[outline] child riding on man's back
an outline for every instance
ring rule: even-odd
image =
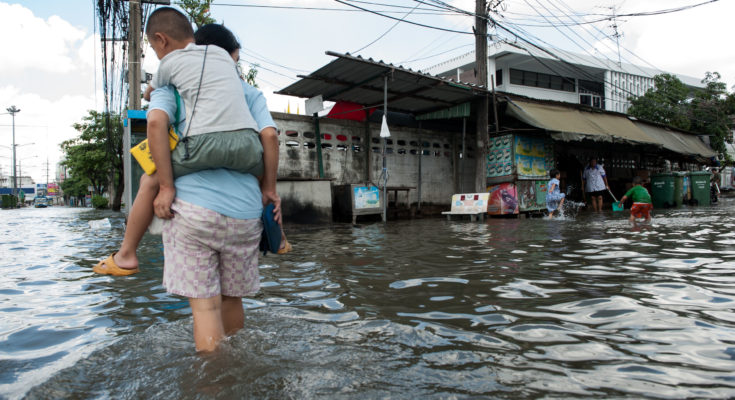
[[[171,84],[180,94],[185,106],[187,126],[180,143],[171,155],[174,178],[204,169],[225,168],[258,176],[262,174],[262,146],[258,140],[258,126],[248,109],[237,68],[230,54],[218,46],[195,45],[193,38],[194,34],[190,23],[183,14],[172,8],[160,8],[152,13],[146,27],[147,39],[161,62],[147,92]]]
[[[633,201],[633,205],[631,208],[630,222],[635,222],[635,218],[644,218],[646,222],[650,222],[651,218],[650,212],[653,208],[651,197],[649,193],[642,185],[642,180],[640,176],[635,176],[632,181],[633,187],[627,191],[620,201],[621,206],[630,197]]]
[[[136,249],[152,218],[154,198],[162,194],[163,184],[167,182],[168,204],[164,208],[169,209],[174,197],[171,171],[175,177],[206,169],[225,168],[256,175],[263,171],[263,145],[260,140],[266,140],[271,155],[275,150],[276,157],[269,156],[269,165],[277,165],[277,144],[273,147],[276,134],[275,127],[260,93],[240,81],[233,60],[240,45],[230,32],[217,26],[205,26],[200,31],[219,33],[224,30],[229,37],[197,38],[198,43],[218,43],[218,46],[194,46],[194,35],[191,25],[183,14],[171,8],[160,8],[150,15],[146,30],[149,41],[160,58],[175,54],[182,49],[203,48],[195,64],[198,73],[193,84],[177,80],[185,104],[178,107],[187,110],[187,126],[193,121],[199,128],[181,129],[195,138],[189,143],[190,160],[184,160],[186,143],[179,143],[171,155],[172,165],[167,178],[158,173],[143,176],[138,194],[132,206],[120,251],[114,253],[94,267],[94,272],[102,274],[129,275],[139,272]],[[212,102],[216,102],[216,109],[225,108],[238,116],[230,121],[245,121],[241,130],[207,133],[208,127],[201,124],[229,128],[240,129],[239,122],[216,125],[212,118],[214,114],[224,118],[219,110],[208,116],[207,111],[212,109]],[[275,172],[268,172],[273,179],[264,177],[268,188],[262,188],[264,199],[275,202],[280,211],[280,201],[275,193]],[[257,92],[254,104],[263,104],[254,111],[248,101],[244,101],[250,92]],[[194,85],[194,104],[188,104],[183,92],[190,89]],[[246,153],[250,159],[247,165],[242,161],[241,153]],[[185,120],[173,121],[170,114],[167,120],[177,126]],[[150,133],[155,119],[149,116],[148,127]],[[222,80],[210,75],[222,73],[228,79]],[[179,65],[171,65],[175,70],[173,76],[180,74]],[[221,53],[231,53],[226,60],[217,55]],[[227,103],[236,95],[232,102],[241,106],[233,107]],[[284,251],[290,250],[290,245],[284,240]],[[260,138],[258,132],[247,132],[252,128],[260,130]],[[220,82],[213,87],[209,86],[211,82]],[[196,100],[196,91],[201,91],[200,96]],[[185,163],[177,168],[177,161]],[[201,89],[197,86],[202,78]],[[154,109],[149,112],[163,113]],[[205,92],[204,88],[216,92]],[[280,223],[280,214],[276,215]]]

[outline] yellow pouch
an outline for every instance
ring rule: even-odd
[[[151,175],[156,171],[156,167],[149,149],[148,143],[148,139],[145,139],[130,150],[130,153],[133,155],[147,175]],[[169,132],[169,146],[171,151],[176,147],[180,137],[175,132],[173,127],[170,127]]]
[[[148,143],[148,139],[145,139],[137,145],[132,148],[130,152],[138,162],[147,175],[151,175],[156,171],[156,167],[149,149]],[[174,121],[169,130],[169,144],[170,150],[174,150],[179,140],[179,136],[176,132],[174,127],[177,126],[180,122],[181,99],[178,91],[174,89],[174,93],[177,107],[175,113]]]

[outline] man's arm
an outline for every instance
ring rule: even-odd
[[[172,169],[168,134],[169,118],[167,113],[158,109],[154,109],[149,112],[147,118],[147,133],[151,154],[156,165],[159,184],[159,190],[158,194],[154,200],[154,212],[159,218],[168,219],[174,217],[170,207],[175,197],[175,190]]]
[[[272,127],[268,127],[260,131],[260,138],[264,151],[263,155],[264,167],[264,174],[261,183],[261,190],[264,204],[274,203],[274,219],[281,225],[281,201],[276,190],[277,173],[279,154],[277,134],[276,129]]]

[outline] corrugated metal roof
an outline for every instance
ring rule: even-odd
[[[302,79],[275,93],[307,98],[322,95],[325,101],[347,101],[368,106],[379,106],[383,104],[383,96],[384,76],[388,76],[388,110],[399,111],[414,114],[425,113],[452,107],[470,101],[477,96],[488,94],[487,89],[480,86],[448,80],[391,64],[346,54],[327,52],[327,54],[338,58],[307,76],[298,76]]]

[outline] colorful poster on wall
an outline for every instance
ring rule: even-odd
[[[519,214],[519,204],[516,186],[512,183],[503,183],[488,187],[488,191],[490,195],[488,209],[488,214],[493,215],[500,215]]]
[[[354,206],[355,210],[366,209],[373,209],[371,208],[380,209],[380,194],[379,189],[375,186],[370,186],[368,187],[355,187],[353,195],[354,195]]]
[[[515,161],[519,177],[528,178],[542,178],[547,176],[547,172],[553,167],[553,148],[550,140],[545,138],[537,138],[521,136],[516,136],[514,141]]]
[[[511,175],[513,171],[512,148],[512,135],[505,135],[496,137],[490,139],[487,160],[487,177],[494,177]]]

